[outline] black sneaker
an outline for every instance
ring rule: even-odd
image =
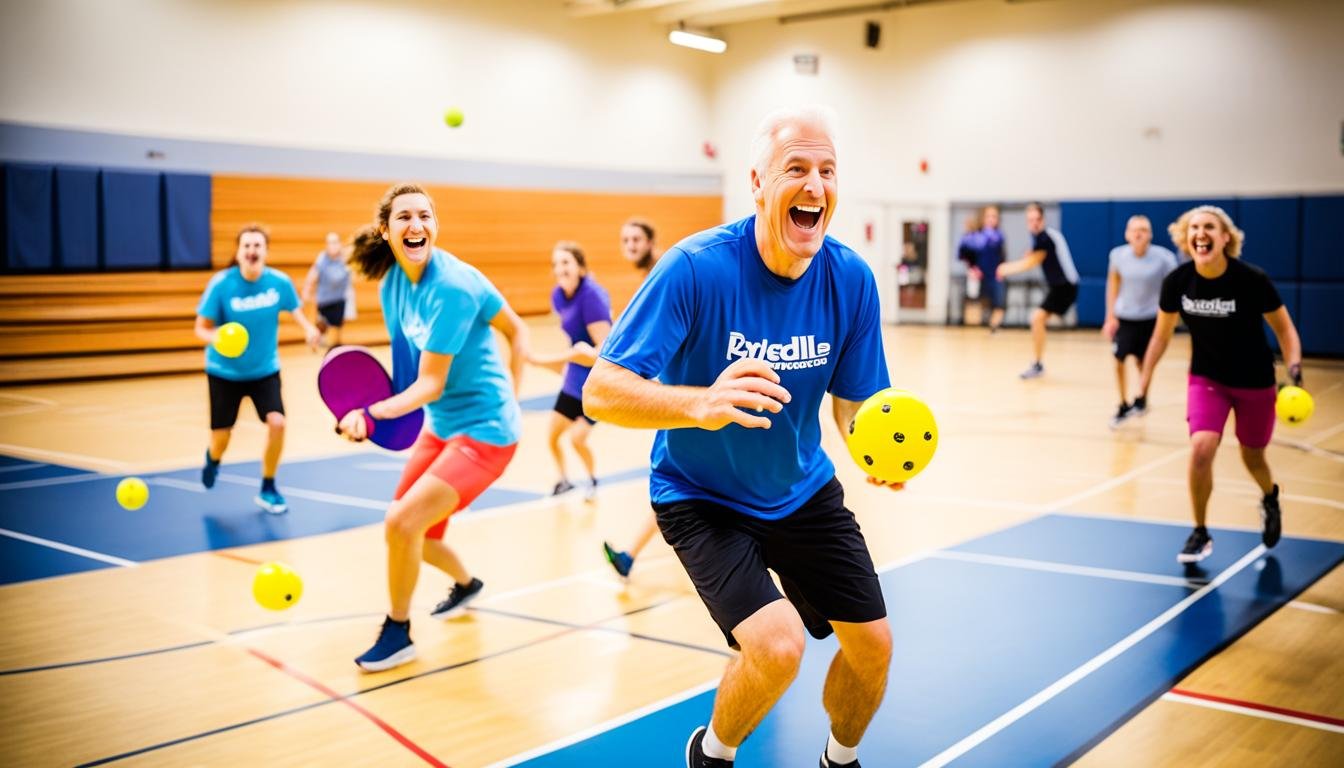
[[[1111,429],[1116,429],[1127,419],[1133,414],[1133,406],[1121,402],[1115,415],[1110,422]]]
[[[1210,555],[1213,550],[1213,539],[1208,533],[1206,528],[1198,527],[1191,532],[1181,552],[1176,556],[1179,563],[1195,563],[1201,561]]]
[[[561,480],[555,484],[551,496],[560,496],[573,490],[575,486],[566,480]]]
[[[212,488],[215,484],[220,465],[220,461],[213,459],[210,454],[209,449],[205,453],[205,462],[202,471],[202,483],[204,487],[208,489]]]
[[[459,614],[465,609],[466,604],[475,598],[483,588],[483,582],[478,578],[473,577],[470,583],[465,586],[458,584],[454,584],[446,599],[440,602],[429,615],[433,618],[440,619]]]
[[[686,768],[732,768],[734,761],[717,758],[712,758],[705,755],[702,749],[703,740],[707,730],[706,726],[701,726],[692,733],[687,743],[686,752]]]
[[[1144,416],[1147,412],[1146,396],[1140,396],[1135,398],[1130,407],[1131,412],[1131,416]]]
[[[1263,524],[1262,541],[1265,546],[1271,548],[1277,544],[1281,536],[1281,511],[1278,499],[1280,487],[1275,483],[1270,493],[1263,496],[1261,503],[1261,512]]]
[[[861,768],[860,762],[857,759],[847,763],[836,763],[829,760],[824,750],[820,759],[819,768]]]

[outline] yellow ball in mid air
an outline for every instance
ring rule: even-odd
[[[934,455],[938,441],[938,429],[931,410],[916,395],[904,390],[889,388],[873,395],[861,405],[849,427],[847,441],[850,454],[859,467],[870,476],[889,483],[905,482],[925,469]]]
[[[126,477],[118,483],[115,494],[117,501],[123,508],[133,511],[144,507],[148,500],[149,492],[147,485],[143,480],[137,477]]]
[[[1314,411],[1314,400],[1306,390],[1296,386],[1286,386],[1278,392],[1275,407],[1276,414],[1280,420],[1287,424],[1299,424],[1308,420]]]
[[[249,339],[248,330],[238,322],[230,322],[221,326],[218,330],[217,336],[213,346],[218,353],[229,358],[236,358],[243,354],[247,347]]]

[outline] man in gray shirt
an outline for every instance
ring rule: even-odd
[[[1126,245],[1115,247],[1110,253],[1107,285],[1106,316],[1101,332],[1112,342],[1120,400],[1119,408],[1111,421],[1111,427],[1116,428],[1128,418],[1143,415],[1146,411],[1145,397],[1141,394],[1131,403],[1127,398],[1125,359],[1132,356],[1140,369],[1155,326],[1160,290],[1164,278],[1178,266],[1177,258],[1170,250],[1152,243],[1152,226],[1147,216],[1135,215],[1128,220],[1125,233]]]

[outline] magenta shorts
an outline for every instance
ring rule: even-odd
[[[1222,434],[1230,410],[1236,413],[1236,436],[1241,445],[1250,448],[1265,448],[1269,443],[1274,429],[1276,392],[1273,386],[1261,388],[1240,388],[1227,386],[1202,376],[1190,375],[1188,381],[1187,418],[1190,434],[1206,431]]]

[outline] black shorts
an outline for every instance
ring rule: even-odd
[[[1113,341],[1113,354],[1118,361],[1123,361],[1126,357],[1133,356],[1137,358],[1141,364],[1154,331],[1156,318],[1144,320],[1127,320],[1121,319]]]
[[[264,422],[268,413],[273,412],[284,414],[280,376],[278,372],[260,379],[244,381],[235,381],[208,374],[212,430],[232,428],[235,424],[240,404],[244,397],[250,398],[260,419]]]
[[[1077,299],[1078,291],[1078,285],[1070,283],[1050,286],[1044,299],[1040,305],[1040,308],[1051,314],[1062,316],[1071,308]]]
[[[346,301],[344,299],[318,305],[318,318],[320,322],[324,322],[327,327],[333,327],[338,328],[342,326],[344,322],[346,310]]]
[[[581,417],[588,421],[591,424],[596,424],[595,420],[587,416],[583,411],[582,400],[561,391],[552,409],[570,421],[573,421]]]
[[[674,549],[708,610],[731,648],[738,647],[731,630],[758,610],[782,597],[766,568],[778,574],[785,595],[798,611],[810,634],[819,639],[832,633],[831,621],[862,623],[885,618],[885,605],[871,556],[853,513],[845,508],[843,488],[834,477],[796,512],[779,520],[761,520],[706,500],[691,500],[652,505],[663,537]]]

